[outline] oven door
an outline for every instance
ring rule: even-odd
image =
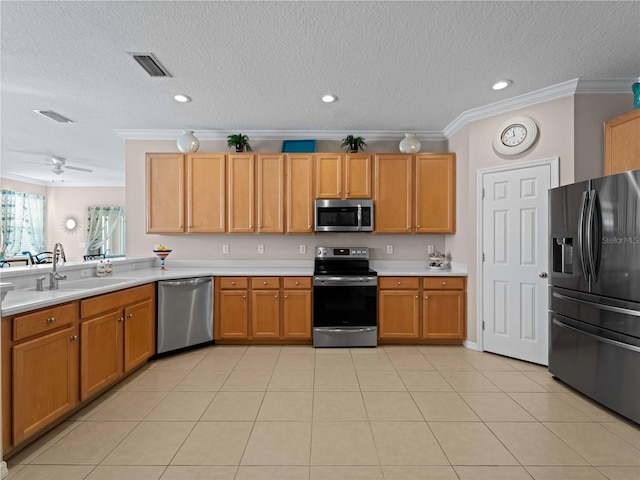
[[[314,299],[314,309],[313,322],[314,328],[333,327],[366,327],[377,326],[377,277],[365,276],[343,277],[321,276],[315,276],[313,289]]]

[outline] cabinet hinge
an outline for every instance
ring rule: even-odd
[[[486,322],[482,321],[482,330],[485,330],[485,323]]]
[[[482,256],[482,260],[484,263],[485,259],[485,255],[483,252]]]
[[[482,192],[482,198],[486,197],[485,196],[485,190],[483,187]]]

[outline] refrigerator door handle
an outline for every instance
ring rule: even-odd
[[[591,275],[593,281],[597,281],[596,260],[596,255],[597,253],[594,249],[594,245],[593,230],[596,213],[595,209],[597,200],[597,194],[596,190],[591,190],[589,193],[589,201],[586,218],[586,243],[587,257],[589,264],[590,275]]]
[[[561,322],[553,318],[553,323],[559,327],[571,330],[587,336],[592,338],[600,342],[606,343],[611,345],[635,352],[640,353],[640,347],[638,347],[607,338],[598,336],[580,329],[571,326]]]
[[[583,191],[582,196],[579,213],[578,224],[578,238],[580,258],[582,266],[582,271],[585,281],[589,282],[589,266],[586,259],[585,254],[584,232],[585,220],[585,213],[586,207],[588,200],[588,191]]]
[[[640,311],[598,303],[582,299],[578,299],[561,294],[557,292],[553,292],[553,297],[577,303],[583,303],[592,306],[596,307],[599,309],[632,316],[640,317]]]

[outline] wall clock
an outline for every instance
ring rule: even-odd
[[[523,116],[511,118],[502,123],[495,132],[493,139],[493,146],[496,152],[503,155],[513,155],[521,153],[525,151],[532,146],[536,139],[538,134],[538,129],[534,120],[529,117]]]

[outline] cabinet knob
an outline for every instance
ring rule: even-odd
[[[418,299],[418,296],[416,294],[415,299]]]
[[[124,322],[124,317],[118,317],[118,319],[116,319],[120,322]]]
[[[444,287],[446,284],[446,282],[443,281],[442,284]]]
[[[429,298],[426,294],[424,297],[425,300]]]
[[[278,297],[278,295],[275,295],[274,298],[277,299]]]
[[[350,193],[350,192],[348,189],[346,193],[347,193],[348,196]]]
[[[288,295],[285,295],[284,299],[285,297],[285,300],[288,299]]]
[[[244,295],[241,296],[243,297],[241,298],[246,299],[246,296]]]
[[[299,281],[296,281],[295,284],[297,287],[299,285]]]
[[[231,283],[232,286],[235,286],[236,284],[235,280],[234,282],[233,280]]]
[[[417,224],[416,228],[420,228],[422,226],[418,225]]]
[[[397,281],[397,285],[401,285],[403,283],[401,281]]]
[[[74,341],[78,340],[78,336],[76,335],[72,335],[71,337],[70,335],[70,340]]]
[[[51,324],[53,324],[55,321],[56,320],[55,317],[49,317],[48,319],[47,317],[47,322]]]
[[[263,285],[267,285],[267,282],[265,281],[264,280]]]
[[[411,229],[411,225],[409,225],[408,224],[407,229]]]
[[[128,313],[130,314],[127,314],[127,318],[132,318],[134,315],[132,313]]]

